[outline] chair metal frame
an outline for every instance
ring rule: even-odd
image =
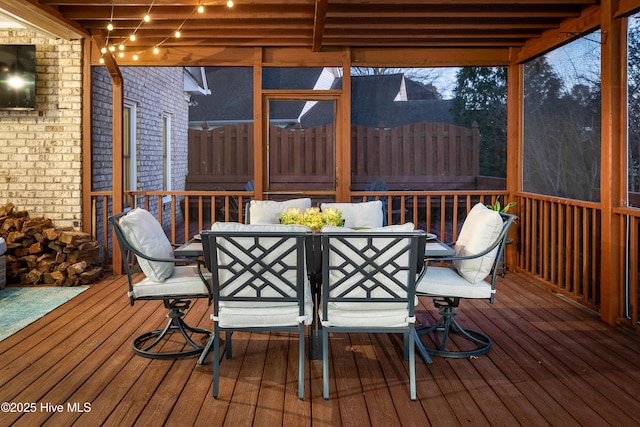
[[[138,300],[148,300],[163,301],[164,306],[168,311],[167,316],[169,320],[163,328],[146,332],[133,339],[132,343],[133,351],[140,356],[155,359],[171,359],[195,356],[201,354],[205,347],[197,343],[190,335],[202,335],[208,337],[212,334],[209,330],[188,325],[183,319],[185,313],[190,307],[191,302],[195,299],[206,298],[211,302],[211,288],[201,269],[201,263],[195,259],[157,258],[149,256],[137,250],[129,241],[124,234],[119,224],[119,220],[129,212],[124,212],[109,217],[109,221],[113,229],[122,254],[122,259],[128,279],[128,293],[131,307]],[[142,271],[137,263],[136,256],[155,262],[169,262],[179,265],[184,265],[197,263],[198,275],[209,291],[202,294],[168,294],[160,296],[150,296],[136,297],[134,293],[134,276]],[[156,347],[160,347],[165,339],[178,332],[184,338],[187,347],[184,351],[172,352],[153,351]]]
[[[517,216],[499,212],[503,222],[502,230],[496,239],[483,251],[471,256],[452,256],[444,258],[433,258],[425,257],[424,267],[418,279],[418,284],[426,273],[430,262],[452,262],[456,260],[468,260],[483,257],[498,248],[490,273],[491,296],[487,298],[477,298],[430,294],[417,291],[418,297],[432,297],[434,306],[438,309],[440,317],[434,325],[416,328],[416,346],[425,361],[431,363],[430,355],[449,358],[465,358],[476,357],[487,353],[491,348],[492,342],[489,336],[482,332],[466,329],[457,322],[455,309],[458,309],[461,299],[488,299],[492,305],[494,301],[496,277],[498,276],[498,265],[502,257],[510,228]],[[475,345],[475,349],[467,350],[447,350],[446,345],[451,334],[456,334]],[[430,335],[437,348],[425,347],[418,335]],[[437,333],[443,336],[438,340]]]
[[[311,232],[291,232],[203,231],[201,235],[203,246],[205,265],[212,273],[213,314],[214,327],[212,335],[203,356],[213,344],[213,396],[217,399],[219,392],[220,350],[220,334],[225,332],[225,352],[228,359],[232,358],[232,332],[237,331],[268,332],[284,332],[297,333],[299,337],[299,361],[298,394],[299,399],[304,399],[305,325],[302,320],[305,314],[305,293],[307,252],[306,243],[311,237]],[[220,302],[271,303],[298,303],[298,321],[296,325],[264,326],[241,326],[221,327],[219,320],[224,314],[220,309]],[[283,271],[293,271],[297,274],[295,284],[282,278]],[[269,259],[268,254],[276,248],[284,248],[284,252],[275,259]],[[295,254],[296,264],[287,264],[283,259],[291,253]],[[227,271],[232,277],[222,283],[219,271]],[[220,261],[219,253],[224,253],[230,260],[224,263]],[[275,291],[276,296],[263,296],[266,290]],[[233,289],[232,293],[225,295],[226,288]],[[224,244],[229,245],[233,250],[226,249]],[[311,318],[313,313],[307,313]],[[248,240],[253,243],[247,245]]]
[[[322,340],[321,344],[323,364],[323,398],[329,399],[328,356],[329,333],[369,332],[374,333],[400,333],[404,335],[403,358],[409,361],[410,395],[412,400],[416,400],[414,329],[414,312],[417,268],[422,265],[422,257],[426,235],[423,231],[403,232],[360,232],[338,232],[322,233],[322,295],[321,300],[322,308],[320,329]],[[407,303],[407,311],[406,326],[331,326],[329,304],[342,302],[371,304],[398,303]],[[336,295],[337,290],[345,280],[352,280],[358,278],[356,283],[352,283],[349,291]],[[356,297],[349,294],[356,288],[366,291],[366,297]],[[357,242],[366,241],[366,254],[359,251]],[[396,257],[408,252],[407,263],[400,263]],[[332,264],[330,260],[331,255],[341,258],[341,263]],[[403,271],[406,275],[406,282],[400,281],[396,275]],[[388,260],[388,251],[393,251],[397,256]],[[348,254],[342,251],[341,244],[351,249]],[[395,289],[389,288],[387,281],[392,282]],[[361,257],[357,258],[354,254],[360,252]],[[336,281],[330,282],[331,274]],[[403,289],[400,294],[397,289]]]

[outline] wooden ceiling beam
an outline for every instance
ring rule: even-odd
[[[291,5],[284,8],[270,5],[240,6],[236,5],[232,9],[225,6],[206,6],[204,13],[194,13],[193,4],[191,7],[173,6],[153,7],[150,14],[152,21],[143,25],[150,25],[159,20],[182,20],[187,18],[191,21],[218,19],[280,19],[284,18],[291,19],[313,19],[314,6],[298,5]],[[101,20],[110,19],[112,10],[110,6],[103,4],[103,6],[85,7],[61,7],[60,10],[68,19],[80,21]],[[149,9],[148,7],[117,7],[113,9],[113,22],[128,20],[140,22]]]
[[[189,20],[184,23],[181,29],[198,30],[208,30],[212,28],[235,30],[250,28],[257,29],[263,28],[267,29],[302,28],[313,30],[313,25],[308,19],[277,19],[264,20],[258,19],[245,19],[241,20],[235,19],[226,19],[222,20],[218,19],[204,20]],[[174,30],[180,26],[184,20],[156,20],[151,28],[155,30]],[[92,20],[90,21],[78,21],[82,26],[90,30],[96,29],[105,30],[110,20]],[[126,30],[131,31],[139,27],[139,22],[135,21],[119,21],[114,24],[116,30]],[[140,30],[144,31],[147,27],[141,26]]]
[[[56,9],[42,5],[35,1],[15,0],[3,0],[0,7],[4,12],[18,22],[23,23],[25,27],[36,29],[55,38],[61,38],[67,40],[76,39],[80,39],[89,37],[89,32],[76,23],[61,15]]]
[[[328,0],[316,0],[314,17],[313,36],[312,51],[317,52],[321,50],[323,35],[325,27]]]

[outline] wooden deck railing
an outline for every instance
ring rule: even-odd
[[[153,191],[147,192],[138,191],[125,193],[133,198],[133,207],[142,207],[153,213],[162,224],[171,242],[182,243],[201,230],[210,228],[214,221],[233,221],[244,222],[246,205],[253,196],[253,192],[241,191],[177,191],[167,192]],[[416,227],[436,234],[446,241],[452,241],[456,239],[467,211],[476,203],[492,203],[498,195],[504,197],[505,191],[486,190],[488,191],[451,191],[447,192],[417,191],[352,192],[352,201],[381,200],[386,206],[387,224],[410,222],[414,222]],[[111,254],[112,244],[111,233],[107,225],[107,218],[112,215],[110,193],[96,191],[92,196],[92,222],[90,229],[92,234],[101,244],[103,264],[110,267],[112,261]],[[319,192],[310,196],[316,203],[327,200],[328,196]]]
[[[600,204],[528,194],[523,194],[518,197],[517,210],[519,214],[519,255],[517,264],[520,270],[541,282],[551,289],[597,311],[600,303],[601,281],[600,270],[601,242],[600,238],[601,224]]]
[[[525,194],[518,194],[518,205],[511,211],[519,217],[510,235],[514,242],[506,248],[505,262],[511,268],[529,276],[545,286],[593,310],[599,311],[601,299],[601,210],[599,204]],[[386,205],[387,224],[413,221],[417,228],[436,234],[444,241],[451,242],[456,240],[467,212],[476,203],[493,203],[498,195],[504,203],[505,191],[486,190],[482,191],[419,191],[351,192],[352,201],[381,199]],[[253,196],[252,192],[242,191],[184,192],[131,192],[136,205],[150,210],[161,222],[170,240],[177,243],[184,242],[200,230],[208,229],[214,221],[244,221],[244,207]],[[621,320],[640,331],[640,294],[640,260],[640,213],[635,209],[619,209],[614,212],[620,221],[621,239],[620,251],[622,284],[623,311]],[[112,241],[106,220],[112,213],[109,193],[97,192],[92,195],[92,234],[101,244],[105,267],[111,266]],[[311,199],[325,199],[326,195],[314,194]]]
[[[618,267],[623,274],[624,287],[622,291],[623,299],[623,311],[620,322],[640,333],[640,213],[638,209],[621,208],[613,210],[619,222],[620,239],[624,244],[619,245],[619,258],[621,261]]]

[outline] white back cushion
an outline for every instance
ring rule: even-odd
[[[498,212],[487,208],[484,204],[478,203],[472,208],[464,222],[460,235],[455,245],[456,256],[469,256],[477,254],[488,248],[499,236],[503,227],[503,221]],[[484,256],[468,260],[458,260],[453,262],[459,274],[471,283],[477,283],[485,279],[491,271],[498,249],[498,247],[493,250]]]
[[[173,249],[171,244],[158,221],[147,211],[140,208],[136,208],[121,218],[119,224],[126,238],[133,247],[140,252],[148,256],[156,258],[173,258]],[[174,262],[159,262],[147,260],[137,256],[140,267],[149,279],[158,282],[164,281],[172,275],[174,271]]]
[[[383,226],[383,202],[381,200],[361,203],[324,203],[320,205],[322,212],[327,208],[334,208],[342,211],[342,217],[344,220],[344,226],[351,228],[377,228]]]
[[[311,207],[312,203],[310,198],[300,198],[280,202],[268,200],[253,200],[249,202],[249,220],[250,224],[279,224],[279,216],[290,208],[300,208],[303,214],[306,208]]]

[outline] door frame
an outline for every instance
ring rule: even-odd
[[[345,179],[345,172],[349,178],[350,144],[349,138],[345,140],[344,125],[344,107],[342,90],[319,91],[315,90],[262,90],[260,122],[261,128],[260,137],[254,141],[254,169],[255,191],[254,198],[260,200],[267,199],[272,195],[283,194],[294,195],[302,197],[310,197],[317,196],[331,197],[337,201],[344,201],[345,195],[349,193],[350,185],[349,179]],[[286,191],[267,191],[266,187],[268,176],[268,153],[266,148],[268,143],[269,112],[268,103],[272,100],[292,100],[325,101],[330,100],[335,101],[335,145],[334,150],[335,172],[335,190]]]

